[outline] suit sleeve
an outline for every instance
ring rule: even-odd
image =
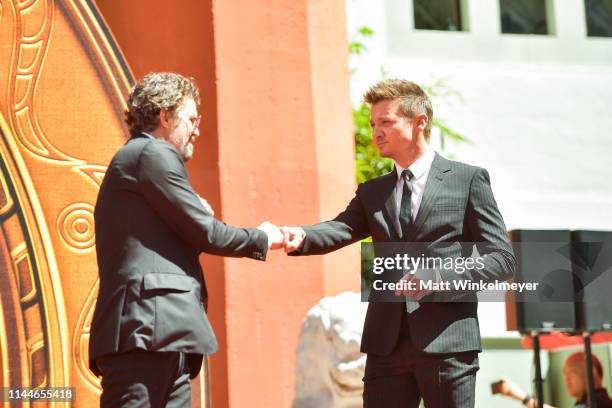
[[[249,257],[261,260],[265,259],[268,247],[266,234],[262,231],[252,228],[238,228],[230,226],[214,218],[205,210],[190,184],[184,164],[175,149],[169,144],[159,141],[150,141],[141,153],[139,163],[139,183],[143,196],[147,202],[175,233],[199,251],[222,256],[241,257]]]
[[[483,260],[484,267],[480,269],[475,268],[465,272],[461,278],[476,281],[482,280],[484,282],[505,281],[513,277],[516,265],[516,261],[504,222],[493,195],[488,172],[484,169],[479,168],[475,173],[471,181],[468,202],[466,211],[468,234],[476,245],[478,251]],[[454,278],[447,276],[442,276],[446,278]],[[452,271],[447,273],[455,274]]]
[[[303,247],[299,250],[291,253],[288,255],[319,255],[328,253],[360,240],[367,238],[370,234],[363,206],[360,197],[360,185],[354,197],[350,202],[345,210],[339,214],[332,220],[323,222],[309,226],[303,226],[306,236]]]

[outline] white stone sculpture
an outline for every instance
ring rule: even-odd
[[[363,377],[366,357],[359,350],[367,303],[361,302],[359,293],[345,292],[337,296],[324,298],[308,312],[303,324],[297,349],[296,380],[296,397],[293,404],[293,408],[362,408]]]

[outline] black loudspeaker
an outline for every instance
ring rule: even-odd
[[[575,288],[577,283],[572,272],[571,232],[567,230],[513,230],[510,235],[513,242],[517,263],[517,268],[514,281],[538,283],[537,290],[515,295],[515,322],[508,322],[509,329],[513,329],[523,332],[549,332],[554,330],[569,331],[576,331],[576,319],[574,303]]]
[[[572,231],[573,250],[572,257],[574,272],[580,283],[576,293],[576,321],[578,330],[591,332],[612,330],[612,232],[606,231],[580,231]]]

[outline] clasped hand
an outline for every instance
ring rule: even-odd
[[[261,230],[267,234],[268,238],[268,244],[270,249],[284,249],[287,254],[300,249],[303,245],[306,235],[303,229],[299,227],[285,226],[279,227],[267,221],[259,225],[257,229]]]

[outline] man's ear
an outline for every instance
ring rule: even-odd
[[[421,114],[416,115],[416,127],[420,129],[420,130],[424,132],[427,127],[428,122],[429,124],[429,119],[427,115],[423,113]]]
[[[172,113],[164,109],[161,109],[159,113],[159,120],[160,126],[166,129],[171,129],[173,125],[174,121],[174,117]]]

